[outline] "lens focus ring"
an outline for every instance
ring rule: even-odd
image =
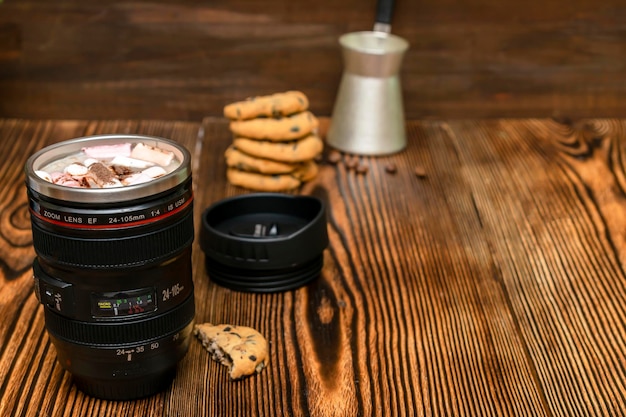
[[[128,323],[103,323],[85,322],[68,319],[56,313],[50,309],[45,309],[45,318],[48,331],[55,336],[72,343],[92,345],[117,345],[147,341],[167,335],[178,331],[194,319],[195,309],[194,298],[192,294],[174,309],[160,315],[141,320],[141,319]]]
[[[41,227],[34,220],[32,225],[34,246],[39,256],[51,262],[61,265],[82,268],[102,269],[113,268],[122,268],[146,265],[159,262],[167,259],[192,243],[194,236],[193,212],[190,208],[177,222],[146,233],[133,233],[126,237],[114,237],[102,238],[93,236],[82,238],[53,233]]]

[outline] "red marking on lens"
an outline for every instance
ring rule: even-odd
[[[106,224],[94,225],[95,224],[70,223],[52,219],[48,217],[46,217],[35,211],[31,208],[30,210],[33,215],[42,221],[59,226],[75,229],[88,229],[92,230],[97,229],[99,230],[104,229],[115,229],[138,226],[157,222],[174,215],[183,210],[191,204],[193,200],[193,195],[178,207],[170,211],[164,213],[160,215],[135,221]]]

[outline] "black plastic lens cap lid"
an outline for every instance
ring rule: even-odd
[[[222,200],[203,211],[200,235],[200,246],[204,252],[207,272],[213,281],[225,287],[239,291],[258,292],[275,292],[295,289],[317,278],[323,266],[323,251],[328,245],[326,213],[323,202],[317,197],[267,193],[243,195]]]

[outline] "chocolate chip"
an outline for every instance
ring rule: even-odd
[[[249,358],[251,361],[255,362],[257,359],[258,358],[254,355],[250,355]]]
[[[222,330],[226,332],[227,332],[231,331],[231,327],[227,326],[229,327],[226,327]]]
[[[290,131],[293,132],[299,132],[300,130],[299,126],[294,126],[292,127],[291,127]]]

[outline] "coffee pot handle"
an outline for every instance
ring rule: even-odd
[[[376,23],[381,23],[385,24],[390,25],[392,19],[394,4],[394,0],[378,0],[377,2],[376,19]]]

